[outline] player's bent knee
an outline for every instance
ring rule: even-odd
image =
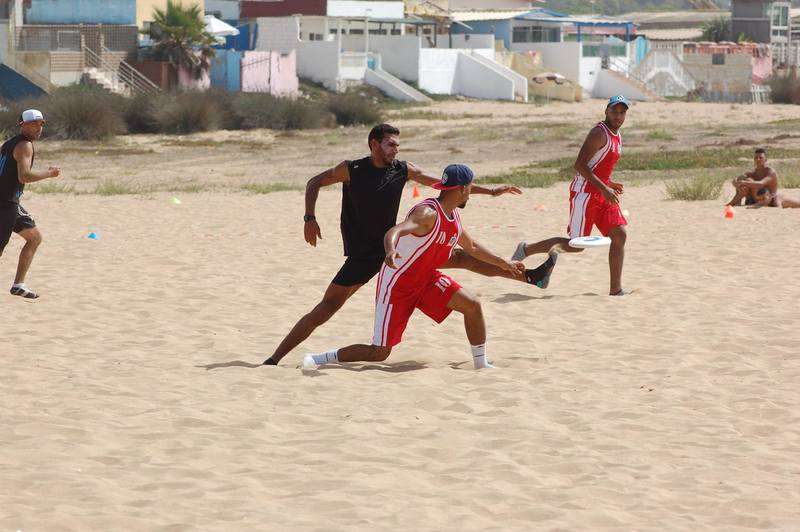
[[[481,302],[478,296],[474,296],[470,295],[465,300],[462,306],[462,313],[465,314],[476,315],[482,313],[482,307]]]

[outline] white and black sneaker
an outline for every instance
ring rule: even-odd
[[[19,285],[15,285],[11,287],[10,292],[12,295],[19,296],[25,299],[31,299],[31,300],[40,298],[38,294],[28,289],[23,283]]]

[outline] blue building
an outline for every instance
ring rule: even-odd
[[[572,41],[590,41],[600,37],[613,36],[626,42],[635,37],[635,26],[634,22],[598,18],[600,17],[575,17],[541,8],[522,14],[511,12],[506,14],[498,13],[498,18],[487,18],[492,16],[491,12],[478,12],[464,13],[451,28],[454,34],[493,34],[498,41],[502,41],[506,49],[513,50],[515,44],[522,45],[529,43],[542,43]]]
[[[34,0],[25,12],[25,24],[99,24],[137,25],[137,0]]]

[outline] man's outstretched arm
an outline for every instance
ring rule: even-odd
[[[475,194],[482,194],[494,196],[498,196],[508,193],[517,195],[522,193],[521,189],[515,186],[502,184],[497,186],[489,187],[473,184],[471,192]],[[440,179],[432,174],[421,169],[412,163],[408,162],[408,175],[409,179],[426,186],[433,186],[433,184],[440,182]]]

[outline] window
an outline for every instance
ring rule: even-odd
[[[788,27],[788,22],[789,10],[788,6],[782,6],[774,5],[772,11],[772,26],[784,27]]]
[[[712,65],[725,65],[725,60],[726,54],[722,53],[715,53],[713,54],[712,55]]]
[[[519,26],[513,28],[512,38],[512,42],[517,43],[544,42],[558,42],[560,39],[560,32],[559,28],[549,28],[537,26]]]

